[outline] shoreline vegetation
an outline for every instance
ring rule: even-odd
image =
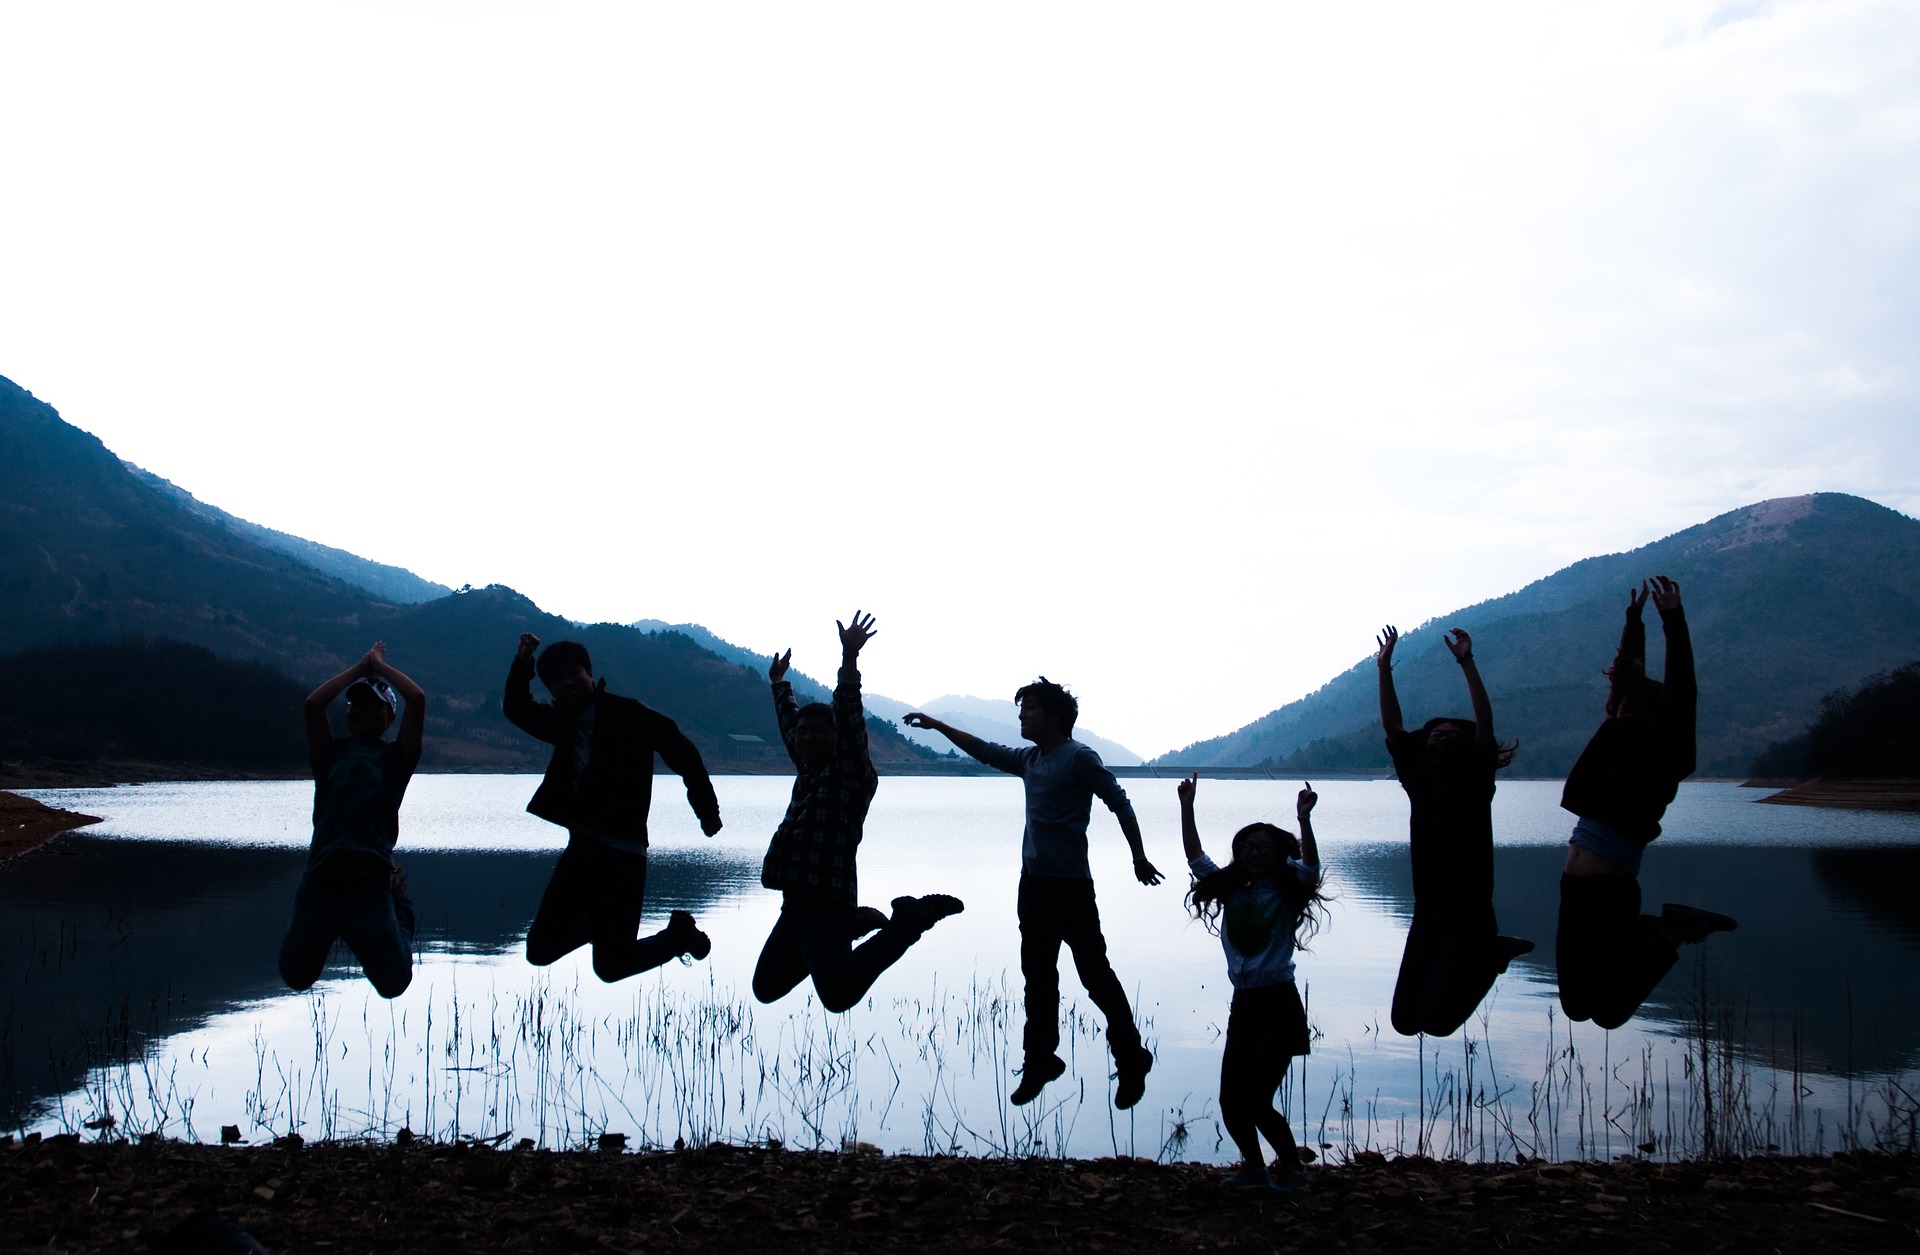
[[[390,1143],[306,1143],[293,1135],[261,1146],[221,1146],[160,1140],[84,1142],[76,1135],[0,1142],[0,1195],[11,1249],[135,1252],[182,1250],[169,1239],[181,1226],[216,1214],[240,1226],[271,1250],[348,1249],[414,1252],[713,1251],[1075,1250],[1125,1252],[1191,1248],[1430,1252],[1537,1250],[1649,1253],[1776,1249],[1801,1252],[1911,1250],[1920,1238],[1920,1179],[1913,1157],[1851,1151],[1829,1157],[1680,1162],[1470,1163],[1368,1153],[1348,1165],[1310,1168],[1310,1186],[1291,1200],[1228,1191],[1221,1168],[1131,1159],[985,1158],[782,1150],[777,1143],[626,1153],[616,1140],[596,1150],[551,1151],[471,1141],[435,1142],[403,1134]]]

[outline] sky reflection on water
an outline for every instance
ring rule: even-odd
[[[863,901],[939,890],[963,897],[968,911],[937,926],[848,1017],[830,1017],[801,995],[758,1008],[746,990],[779,899],[758,885],[759,860],[791,783],[777,778],[718,778],[726,830],[704,839],[671,777],[656,790],[647,920],[693,909],[715,941],[712,960],[603,986],[580,953],[541,973],[523,962],[519,946],[563,834],[523,812],[535,778],[428,776],[415,780],[403,811],[401,852],[422,922],[415,985],[391,1005],[373,996],[343,950],[314,995],[288,994],[273,965],[309,833],[308,782],[166,784],[34,795],[108,818],[0,871],[6,1123],[47,1129],[93,1117],[108,1083],[134,1086],[109,1102],[173,1119],[188,1096],[198,1136],[237,1122],[256,1133],[393,1131],[529,1136],[561,1145],[609,1128],[654,1145],[692,1134],[832,1143],[851,1135],[891,1150],[1049,1150],[1229,1159],[1211,1119],[1228,990],[1219,943],[1184,914],[1173,781],[1127,781],[1166,886],[1135,884],[1115,825],[1096,815],[1093,859],[1110,951],[1160,1057],[1141,1109],[1112,1113],[1099,1025],[1077,1022],[1070,1073],[1031,1109],[1007,1108],[1007,1052],[1018,1043],[1016,887],[1022,797],[1014,779],[884,779],[861,855]],[[1640,1074],[1673,1080],[1701,980],[1712,1004],[1739,1010],[1742,1058],[1787,1062],[1796,1050],[1816,1106],[1845,1108],[1845,1073],[1909,1073],[1920,1059],[1920,1013],[1903,994],[1920,939],[1920,912],[1902,890],[1920,869],[1920,817],[1754,806],[1755,792],[1720,784],[1685,785],[1642,872],[1648,904],[1687,900],[1738,916],[1741,931],[1685,955],[1636,1022],[1610,1035],[1580,1025],[1570,1040],[1552,999],[1553,926],[1565,829],[1556,781],[1503,782],[1496,803],[1498,903],[1504,929],[1540,943],[1499,984],[1463,1038],[1420,1045],[1383,1027],[1411,898],[1404,796],[1392,782],[1324,782],[1316,815],[1335,914],[1299,968],[1319,1040],[1293,1078],[1292,1115],[1304,1138],[1415,1147],[1420,1111],[1443,1107],[1447,1072],[1509,1087],[1493,1118],[1540,1117],[1542,1077],[1582,1065],[1610,1109]],[[1211,848],[1255,817],[1290,822],[1295,783],[1205,780],[1199,815]],[[139,1068],[101,1069],[98,1050],[132,1031]],[[1603,1128],[1602,1152],[1625,1150],[1630,1131]],[[1558,1153],[1583,1149],[1569,1116]],[[1063,991],[1080,995],[1064,954]],[[1763,1066],[1760,1085],[1787,1085]]]

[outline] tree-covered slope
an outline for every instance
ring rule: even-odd
[[[1563,775],[1603,715],[1605,668],[1617,642],[1626,590],[1645,576],[1662,572],[1681,582],[1700,675],[1700,773],[1741,776],[1764,747],[1803,728],[1826,693],[1920,657],[1920,522],[1863,499],[1842,494],[1819,494],[1750,505],[1627,553],[1589,558],[1502,598],[1461,609],[1403,635],[1394,673],[1409,724],[1440,713],[1467,713],[1464,687],[1440,640],[1443,629],[1469,629],[1495,705],[1498,734],[1522,741],[1515,772],[1543,776]],[[1370,655],[1315,692],[1225,736],[1167,754],[1164,764],[1282,766],[1291,771],[1386,768],[1378,723],[1374,667]],[[1662,641],[1655,616],[1649,614],[1649,669],[1662,672]],[[1392,620],[1390,594],[1383,594],[1382,620]]]
[[[547,641],[570,637],[585,641],[609,687],[647,702],[673,717],[717,766],[724,765],[736,736],[758,736],[781,758],[765,677],[716,656],[677,633],[646,634],[621,625],[576,626],[504,587],[468,590],[412,604],[397,604],[251,539],[179,492],[164,491],[129,469],[96,438],[63,422],[53,408],[0,378],[0,619],[0,656],[50,644],[158,640],[188,642],[224,658],[262,663],[307,689],[356,660],[375,638],[387,641],[390,661],[424,685],[430,696],[426,766],[530,770],[545,762],[545,750],[506,723],[499,709],[504,675],[521,631],[532,631]],[[929,757],[888,727],[874,726],[874,753],[882,763]]]

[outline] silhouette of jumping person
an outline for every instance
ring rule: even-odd
[[[1295,948],[1319,926],[1322,874],[1310,815],[1318,797],[1307,784],[1295,801],[1299,837],[1267,822],[1248,824],[1232,837],[1230,863],[1223,869],[1207,856],[1200,842],[1194,808],[1197,772],[1178,785],[1184,849],[1194,881],[1187,896],[1192,912],[1221,939],[1233,990],[1221,1064],[1220,1119],[1242,1155],[1242,1170],[1226,1178],[1225,1185],[1290,1195],[1307,1182],[1289,1123],[1272,1102],[1293,1058],[1310,1053],[1310,1034],[1305,1009],[1295,982]],[[1279,1178],[1269,1173],[1259,1142],[1263,1134],[1274,1151]]]
[[[1492,708],[1474,658],[1470,635],[1457,628],[1442,637],[1465,677],[1474,718],[1435,717],[1413,733],[1405,729],[1392,675],[1392,658],[1399,632],[1388,624],[1377,639],[1380,718],[1396,774],[1410,801],[1409,845],[1414,887],[1414,909],[1391,1005],[1391,1024],[1400,1035],[1449,1036],[1465,1022],[1512,959],[1533,949],[1532,941],[1498,935],[1493,903],[1493,844],[1491,814],[1495,772],[1510,763],[1513,747],[1501,747],[1495,739]]]
[[[900,959],[933,923],[963,910],[961,900],[945,894],[894,898],[891,918],[876,909],[857,905],[856,860],[865,818],[879,781],[870,755],[857,660],[862,647],[875,634],[873,617],[855,613],[850,625],[837,623],[843,655],[831,704],[798,705],[786,676],[792,651],[773,657],[768,671],[779,729],[797,772],[787,812],[772,837],[763,865],[762,884],[783,893],[781,914],[763,948],[752,981],[756,999],[774,1003],[811,975],[822,1006],[834,1013],[854,1007],[884,970]],[[875,935],[854,949],[852,940],[878,928]]]
[[[1696,681],[1691,643],[1678,584],[1662,575],[1630,591],[1621,638],[1611,667],[1605,719],[1575,763],[1565,783],[1561,805],[1576,816],[1562,878],[1556,950],[1560,1002],[1569,1018],[1615,1029],[1629,1020],[1678,958],[1678,945],[1703,942],[1710,933],[1736,928],[1733,918],[1688,906],[1667,903],[1658,917],[1640,913],[1639,869],[1646,846],[1660,834],[1660,822],[1681,781],[1695,770]],[[1651,599],[1661,619],[1666,651],[1665,684],[1646,677],[1646,634],[1642,614]]]
[[[405,875],[391,857],[398,838],[398,810],[422,751],[426,695],[416,683],[385,661],[385,644],[377,641],[359,661],[322,684],[304,700],[304,722],[315,789],[312,839],[307,864],[296,891],[292,918],[280,949],[278,963],[283,980],[296,991],[310,988],[320,978],[335,938],[344,941],[381,997],[395,998],[411,984],[415,910],[405,891]],[[327,708],[345,692],[347,736],[333,737]],[[405,706],[395,740],[382,739],[396,716],[396,689]]]
[[[527,935],[526,954],[531,964],[545,967],[583,945],[591,946],[594,973],[611,983],[685,955],[705,959],[712,946],[689,912],[672,911],[666,929],[646,937],[637,936],[644,903],[654,754],[683,779],[689,802],[708,837],[721,829],[717,800],[699,752],[669,718],[632,699],[608,693],[604,680],[595,681],[588,649],[572,640],[553,643],[535,659],[539,638],[523,632],[506,681],[503,712],[517,727],[554,747],[544,778],[527,806],[528,812],[568,830],[568,842],[555,867]],[[536,670],[552,697],[551,704],[535,701],[530,686]]]
[[[1070,738],[1079,707],[1069,691],[1043,677],[1017,691],[1020,734],[1034,746],[1018,750],[988,742],[917,711],[904,716],[909,726],[937,731],[980,762],[1024,780],[1026,816],[1017,904],[1025,994],[1024,1063],[1010,1102],[1024,1106],[1067,1069],[1057,1052],[1059,1041],[1059,951],[1063,942],[1071,952],[1081,982],[1106,1019],[1109,1046],[1116,1063],[1115,1107],[1128,1110],[1140,1100],[1154,1056],[1143,1044],[1123,988],[1108,959],[1094,893],[1086,843],[1092,800],[1096,795],[1112,810],[1130,847],[1136,878],[1144,885],[1160,884],[1162,876],[1146,858],[1139,824],[1125,792],[1094,750]]]

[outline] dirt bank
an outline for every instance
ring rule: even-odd
[[[101,821],[99,817],[48,807],[37,801],[7,792],[0,792],[0,864],[20,853],[38,846],[63,832]]]
[[[1863,780],[1821,778],[1799,784],[1758,800],[1767,803],[1849,809],[1920,812],[1920,779]]]
[[[1721,1164],[1472,1165],[1381,1159],[1313,1172],[1313,1184],[1293,1202],[1230,1195],[1217,1168],[1124,1161],[982,1160],[717,1148],[693,1153],[552,1153],[468,1145],[223,1147],[169,1143],[98,1145],[69,1142],[0,1146],[0,1248],[83,1252],[164,1250],[163,1237],[196,1212],[228,1215],[279,1255],[316,1250],[447,1252],[674,1251],[839,1252],[1007,1250],[1154,1252],[1176,1249],[1432,1252],[1543,1250],[1569,1252],[1912,1251],[1920,1241],[1920,1165],[1913,1159],[1866,1155]]]

